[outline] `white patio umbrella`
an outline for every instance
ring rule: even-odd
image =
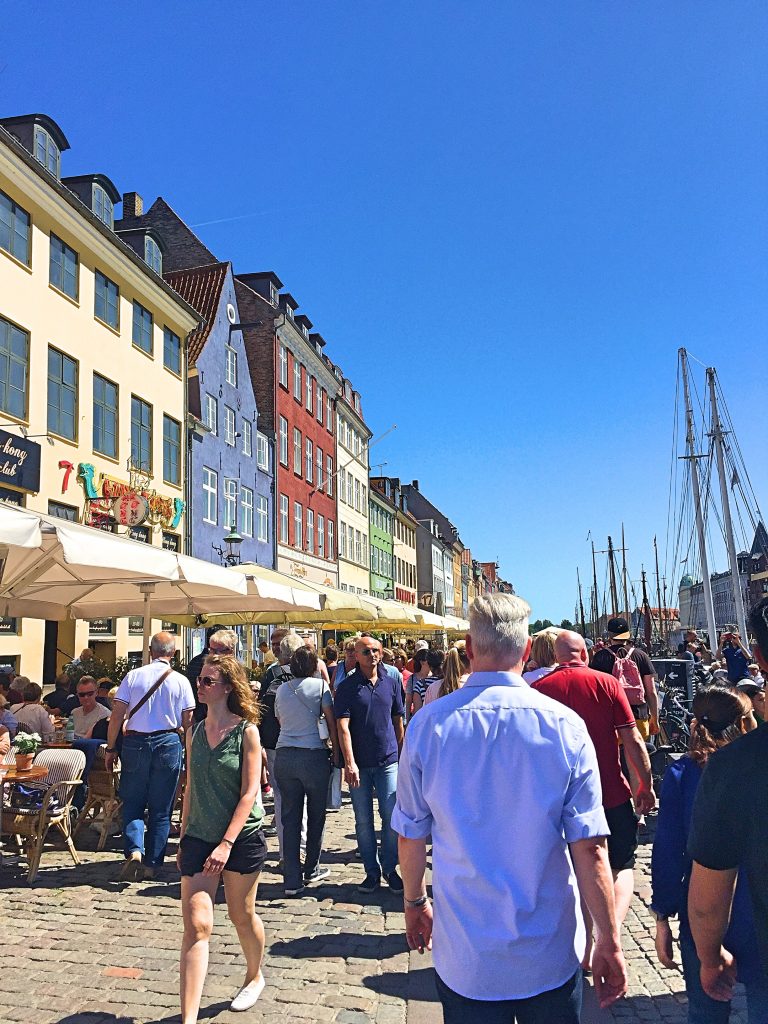
[[[165,618],[172,612],[200,613],[208,601],[225,597],[234,607],[247,591],[245,579],[217,565],[56,518],[0,504],[0,614],[57,620],[143,614],[146,653],[153,614]]]

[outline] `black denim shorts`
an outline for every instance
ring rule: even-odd
[[[262,831],[258,830],[237,838],[232,848],[224,870],[242,874],[251,874],[260,872],[263,868],[268,852],[266,841]],[[218,844],[205,841],[194,836],[186,835],[180,840],[181,864],[181,876],[192,876],[202,872],[207,859]]]
[[[638,843],[638,819],[634,811],[632,800],[616,807],[604,810],[610,831],[607,841],[608,855],[611,868],[616,872],[634,867],[635,861],[635,855]]]

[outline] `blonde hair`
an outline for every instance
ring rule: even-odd
[[[458,648],[451,648],[447,653],[443,662],[443,677],[438,692],[438,697],[444,696],[460,688],[461,682],[461,678],[464,668]]]
[[[554,666],[557,662],[555,655],[555,643],[558,633],[553,630],[548,629],[534,636],[531,651],[531,659],[541,668]]]
[[[261,716],[261,709],[251,688],[243,667],[234,656],[230,655],[211,654],[206,657],[204,665],[219,669],[222,680],[231,687],[227,702],[227,706],[231,712],[250,722],[258,724]]]

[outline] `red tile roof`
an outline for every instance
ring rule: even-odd
[[[225,262],[169,273],[164,276],[170,286],[201,314],[205,321],[189,335],[189,365],[194,364],[201,353],[214,323],[221,297],[221,293],[230,263]]]

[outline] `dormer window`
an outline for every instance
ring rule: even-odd
[[[294,309],[289,305],[286,306],[287,313],[290,319],[294,320]]]
[[[270,301],[274,306],[278,306],[279,298],[278,289],[274,284],[270,283]]]
[[[301,330],[304,337],[308,339],[309,337],[309,332],[307,327],[305,323],[301,325]]]
[[[144,246],[144,259],[148,266],[159,275],[162,275],[162,253],[158,244],[150,235],[145,235]]]
[[[111,199],[104,188],[100,185],[94,182],[92,186],[92,211],[98,219],[102,221],[108,228],[113,228],[114,220],[114,207]]]
[[[34,152],[35,158],[53,174],[59,179],[60,173],[60,150],[47,130],[36,124],[34,131]]]

